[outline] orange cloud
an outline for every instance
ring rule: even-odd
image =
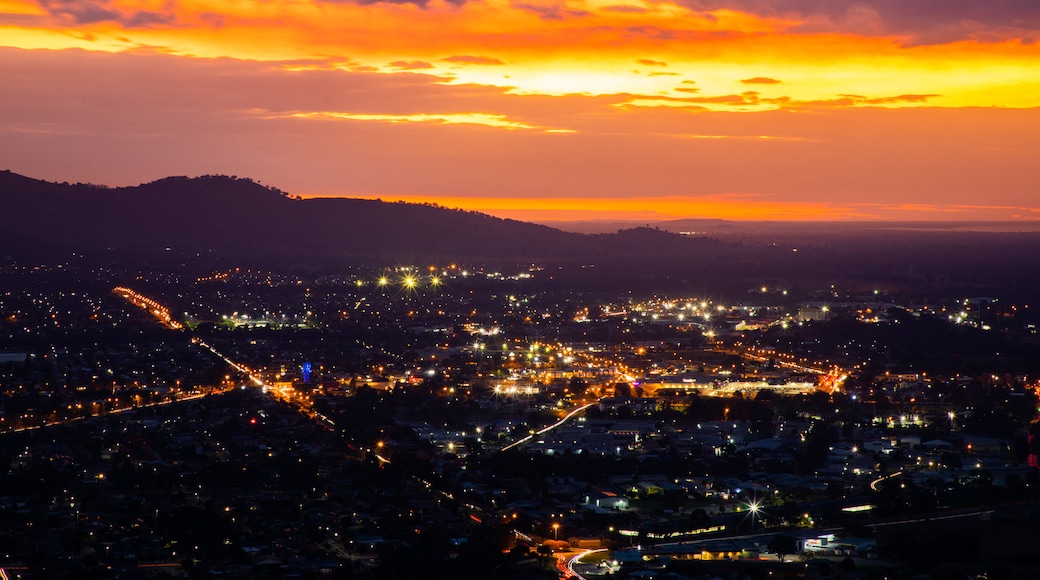
[[[390,63],[390,66],[402,70],[421,70],[434,68],[433,64],[423,61],[396,61]]]
[[[782,84],[782,81],[776,79],[765,77],[752,77],[754,78],[744,79],[740,81],[743,84],[761,84],[765,85]]]
[[[155,50],[177,55],[279,61],[327,59],[336,62],[349,55],[355,66],[390,72],[421,70],[451,78],[451,82],[486,84],[529,94],[606,94],[627,92],[650,96],[673,92],[668,76],[695,77],[704,95],[727,95],[739,84],[770,84],[783,78],[787,96],[799,102],[824,102],[840,94],[879,95],[943,95],[933,103],[942,106],[1040,106],[1040,46],[978,33],[940,43],[908,45],[903,36],[865,33],[854,27],[811,28],[819,24],[799,10],[763,11],[756,2],[693,2],[574,0],[516,3],[505,0],[386,2],[331,2],[316,0],[283,3],[243,0],[233,3],[208,0],[85,0],[76,3],[5,0],[0,14],[0,43],[23,48],[78,48],[107,51]],[[634,61],[648,67],[668,66],[668,74],[646,74],[634,79],[626,64]]]
[[[441,59],[444,62],[459,64],[490,65],[504,65],[504,62],[496,58],[480,56],[462,55],[458,55],[456,56],[452,56]]]
[[[267,118],[274,118],[285,117],[303,119],[348,120],[363,121],[379,121],[391,123],[429,123],[450,125],[455,124],[469,124],[508,129],[539,129],[549,133],[570,133],[575,131],[568,129],[538,127],[525,123],[508,119],[505,115],[482,113],[428,113],[406,114],[376,114],[333,112],[297,112],[284,115],[266,115]]]
[[[255,177],[294,193],[466,201],[487,198],[481,207],[510,212],[591,211],[632,215],[738,215],[767,219],[972,215],[1035,215],[1040,132],[1025,129],[1040,126],[1040,43],[1023,42],[1032,26],[1025,15],[1006,31],[1007,0],[998,2],[1003,20],[957,0],[949,1],[975,16],[969,32],[947,12],[959,34],[924,23],[913,29],[911,13],[892,2],[874,3],[877,14],[806,10],[815,0],[776,0],[785,6],[759,0],[434,0],[269,2],[265,0],[0,0],[0,157],[13,169],[51,179],[126,184],[173,174],[233,173]],[[506,201],[545,197],[534,206],[512,205]],[[994,208],[971,204],[986,198]]]

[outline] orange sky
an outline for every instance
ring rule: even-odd
[[[785,219],[1039,220],[1040,209],[1040,5],[1033,0],[861,0],[563,0],[531,0],[352,2],[348,0],[0,0],[0,167],[43,179],[127,185],[171,175],[222,173],[248,176],[296,194],[429,201],[523,219],[671,219],[682,217]]]

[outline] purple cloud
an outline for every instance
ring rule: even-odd
[[[916,44],[940,43],[966,39],[991,40],[1018,38],[1033,40],[1040,38],[1040,3],[1033,0],[990,0],[983,2],[976,0],[684,0],[684,4],[698,10],[732,9],[772,17],[793,17],[805,22],[797,31],[841,31],[872,35],[895,35],[907,37],[909,43]]]
[[[38,0],[41,7],[51,15],[74,25],[83,25],[101,22],[116,22],[127,28],[147,28],[157,25],[170,24],[176,20],[171,6],[167,6],[165,11],[141,11],[123,12],[109,0]]]
[[[427,7],[429,0],[357,0],[356,3],[364,5],[379,4],[411,4],[423,8]],[[449,3],[459,6],[465,3],[465,0],[448,0]],[[341,3],[341,0],[324,0],[336,3]],[[343,3],[351,0],[342,0]]]
[[[561,20],[565,18],[570,18],[587,16],[589,12],[581,10],[576,10],[567,8],[561,5],[549,6],[541,6],[534,4],[521,3],[513,5],[514,7],[533,12],[539,15],[541,18],[549,20]]]

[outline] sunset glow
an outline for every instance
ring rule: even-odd
[[[578,0],[518,2],[507,0],[365,2],[305,0],[290,2],[191,0],[0,0],[0,157],[3,168],[45,179],[126,185],[174,174],[243,174],[299,195],[422,200],[514,217],[606,215],[751,219],[951,219],[1037,220],[1040,207],[1040,42],[1040,7],[1030,0],[1002,0],[986,8],[964,0],[919,3],[786,0]]]

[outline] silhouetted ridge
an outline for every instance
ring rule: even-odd
[[[658,255],[696,242],[673,234],[644,228],[612,235],[586,236],[539,225],[428,204],[340,198],[301,199],[246,178],[218,175],[195,177],[174,176],[131,187],[109,188],[92,184],[55,184],[5,172],[0,175],[0,195],[4,204],[14,209],[0,218],[0,228],[17,238],[42,245],[86,251],[172,252],[213,255],[232,259],[261,257],[266,260],[398,260],[402,261],[485,259],[531,260],[585,258],[616,253]]]
[[[238,202],[272,201],[278,199],[288,198],[288,194],[276,188],[265,186],[247,178],[221,175],[205,175],[199,177],[173,176],[164,178],[132,188],[124,188],[134,190],[142,195],[150,195],[174,197],[204,198],[208,196],[217,199]]]

